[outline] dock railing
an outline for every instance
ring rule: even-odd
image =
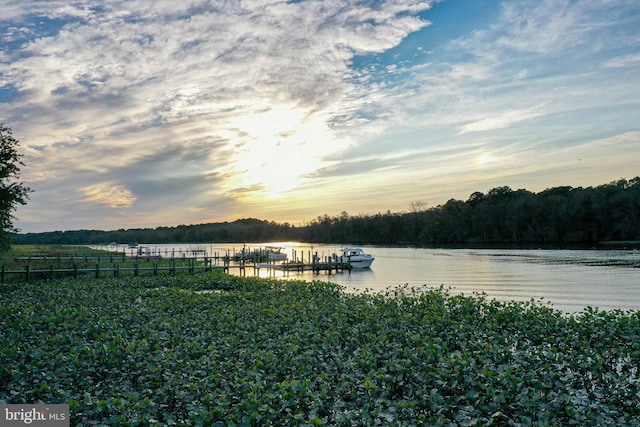
[[[0,284],[67,277],[79,278],[91,276],[98,278],[111,276],[116,278],[122,275],[131,275],[151,274],[156,276],[162,273],[173,275],[179,272],[207,272],[216,270],[246,276],[249,269],[256,276],[260,276],[261,271],[268,271],[270,275],[280,270],[286,275],[308,271],[318,274],[323,272],[328,274],[351,271],[351,265],[335,256],[322,257],[310,252],[305,260],[304,252],[299,259],[294,252],[294,259],[272,263],[263,261],[259,258],[253,257],[239,260],[228,251],[226,253],[202,254],[188,258],[183,252],[180,257],[173,254],[168,258],[163,258],[157,255],[138,255],[128,256],[123,252],[115,252],[111,254],[89,255],[54,255],[40,254],[28,256],[3,258],[0,268]],[[64,265],[56,267],[52,264],[45,266],[46,262],[56,262]],[[9,265],[5,265],[7,261],[13,261]],[[18,262],[25,264],[17,266]]]
[[[33,268],[30,263],[26,263],[23,269],[9,268],[3,264],[0,268],[0,283],[15,282],[45,279],[53,279],[63,277],[70,277],[77,278],[92,275],[96,278],[104,277],[108,276],[119,277],[123,274],[133,274],[134,277],[144,273],[151,273],[156,276],[163,272],[174,275],[178,272],[187,272],[192,273],[205,271],[204,272],[216,270],[226,270],[223,266],[214,265],[213,260],[209,258],[204,260],[204,262],[193,259],[187,259],[188,265],[177,265],[174,260],[167,265],[162,265],[158,262],[136,262],[123,265],[116,263],[109,265],[100,264],[98,261],[91,267],[87,266],[81,267],[77,264],[74,264],[69,267],[63,267],[57,268],[52,265],[47,268]]]

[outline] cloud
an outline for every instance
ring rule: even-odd
[[[165,182],[167,191],[178,191],[172,182],[183,182],[184,177],[174,177],[181,166],[190,168],[190,180],[210,184],[206,192],[213,200],[223,193],[242,200],[270,191],[283,191],[302,182],[309,169],[322,167],[322,154],[351,145],[348,138],[337,141],[334,118],[356,110],[365,100],[354,97],[352,59],[357,55],[382,52],[400,43],[407,35],[429,24],[417,15],[430,7],[430,2],[404,1],[346,4],[325,1],[240,3],[176,2],[165,0],[150,4],[139,1],[113,2],[9,2],[4,19],[17,23],[14,38],[22,43],[20,49],[9,52],[10,62],[0,63],[3,84],[14,92],[3,118],[10,123],[22,123],[22,117],[29,117],[29,125],[17,126],[27,146],[30,181],[44,190],[52,179],[62,183],[67,175],[93,171],[92,184],[81,187],[71,183],[84,198],[79,201],[128,208],[152,199],[152,182]],[[284,168],[278,166],[278,160],[294,155],[299,160]],[[154,175],[141,187],[140,174]],[[195,194],[186,203],[200,203]],[[187,162],[180,158],[194,152]],[[19,31],[21,21],[27,24]]]
[[[26,12],[33,14],[46,13],[49,17],[70,19],[54,36],[35,39],[22,50],[29,55],[11,64],[11,82],[23,94],[16,102],[18,109],[9,119],[34,110],[45,112],[35,120],[35,136],[41,138],[50,131],[52,123],[58,123],[57,133],[51,141],[85,137],[99,130],[104,141],[111,136],[175,123],[184,120],[207,120],[212,125],[208,132],[237,137],[229,123],[236,117],[256,116],[280,103],[310,114],[319,111],[327,120],[325,108],[331,108],[330,114],[337,114],[335,107],[352,89],[345,78],[351,73],[349,62],[356,54],[380,52],[399,43],[406,35],[426,25],[421,19],[406,14],[429,8],[429,4],[422,2],[393,3],[391,7],[344,6],[329,2],[302,2],[298,3],[266,2],[247,8],[228,3],[216,8],[193,2],[184,5],[168,1],[156,2],[151,9],[145,2],[129,2],[70,6],[62,2],[32,4]]]
[[[637,67],[640,62],[640,53],[635,53],[633,54],[625,55],[618,57],[613,58],[607,61],[604,65],[605,67],[614,68]]]
[[[83,223],[144,225],[145,218],[167,224],[263,213],[268,219],[304,220],[320,201],[341,211],[340,203],[362,210],[407,207],[408,201],[432,199],[421,192],[452,197],[466,195],[500,179],[514,179],[525,164],[528,177],[550,169],[547,152],[633,131],[639,109],[640,83],[632,72],[637,62],[637,4],[629,0],[598,2],[558,0],[471,3],[459,11],[452,2],[402,0],[346,3],[331,0],[230,2],[117,0],[39,1],[5,0],[0,25],[7,38],[0,55],[0,120],[11,126],[25,148],[23,178],[36,190],[29,204],[18,214],[33,223],[39,209],[58,222],[71,210]],[[348,191],[343,189],[345,179],[353,180]]]
[[[502,19],[510,25],[502,27],[503,34],[497,38],[497,45],[507,49],[512,49],[522,52],[543,53],[547,54],[561,51],[569,47],[584,43],[582,37],[587,29],[583,29],[580,21],[583,5],[579,2],[572,2],[568,0],[544,0],[540,2],[521,2],[516,4],[507,2],[503,3],[503,12]]]
[[[80,189],[84,196],[82,200],[89,203],[103,205],[107,207],[116,209],[129,207],[135,203],[136,198],[131,191],[124,187],[110,183],[101,183],[94,185],[83,187]]]
[[[517,123],[527,120],[531,120],[542,115],[538,108],[518,111],[508,111],[495,117],[486,118],[460,127],[458,132],[461,134],[472,132],[486,131],[504,128],[516,123]]]

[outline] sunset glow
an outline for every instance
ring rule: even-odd
[[[319,0],[212,3],[198,0],[187,2],[157,0],[151,8],[143,2],[92,0],[42,2],[8,0],[2,1],[0,65],[0,121],[12,129],[24,155],[21,179],[34,190],[28,204],[17,211],[15,224],[24,232],[149,227],[231,220],[246,217],[299,224],[323,214],[405,212],[418,200],[430,207],[503,185],[537,192],[553,186],[592,186],[640,175],[640,5],[624,0],[603,2],[526,0],[481,2],[462,0],[335,3]]]

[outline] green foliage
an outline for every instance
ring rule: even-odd
[[[536,304],[487,301],[484,297],[451,296],[444,289],[400,288],[381,294],[347,294],[337,285],[319,282],[307,283],[204,274],[176,277],[169,276],[67,281],[60,280],[0,288],[0,403],[42,402],[70,404],[73,425],[382,425],[639,425],[640,313],[585,311],[575,316],[566,316],[550,308]]]
[[[13,212],[17,206],[26,204],[26,200],[31,189],[23,184],[15,181],[19,178],[20,168],[23,164],[20,159],[21,155],[18,152],[19,141],[13,137],[11,129],[0,123],[0,252],[6,250],[10,244],[10,232],[16,231],[13,225]]]

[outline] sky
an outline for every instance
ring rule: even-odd
[[[23,154],[20,180],[33,189],[27,205],[17,208],[15,224],[23,233],[86,229],[113,230],[229,221],[248,217],[302,226],[321,215],[370,215],[382,212],[405,212],[416,206],[436,207],[450,199],[467,200],[472,193],[503,186],[537,192],[556,186],[588,187],[640,176],[640,3],[636,0],[459,0],[283,1],[261,0],[0,0],[0,122],[11,128]]]

